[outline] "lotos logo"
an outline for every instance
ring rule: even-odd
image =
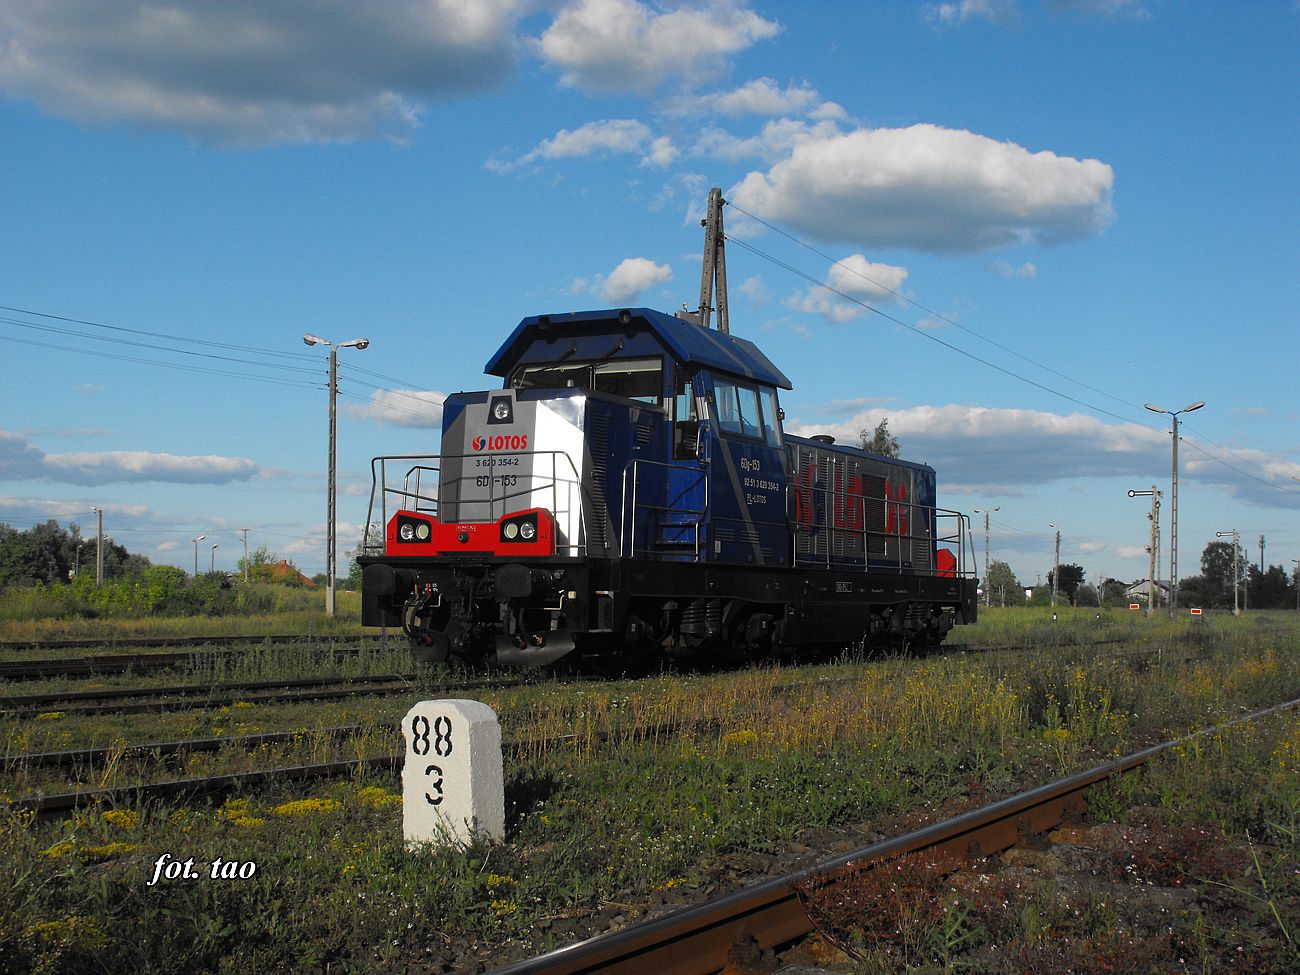
[[[493,436],[476,436],[470,444],[475,451],[523,450],[528,448],[528,435],[497,435]]]

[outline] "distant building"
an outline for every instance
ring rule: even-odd
[[[1128,585],[1125,590],[1125,596],[1131,601],[1149,601],[1151,590],[1151,584],[1149,580],[1143,579]],[[1161,594],[1160,598],[1167,601],[1170,593],[1171,587],[1168,581],[1157,580],[1156,585]]]
[[[308,589],[317,589],[317,583],[282,558],[278,563],[269,563],[252,566],[250,570],[251,577],[259,580],[291,585],[300,585]]]

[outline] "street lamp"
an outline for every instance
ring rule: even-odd
[[[1224,532],[1217,532],[1215,537],[1231,537],[1233,548],[1233,572],[1234,594],[1234,615],[1240,615],[1239,602],[1239,584],[1240,580],[1239,561],[1239,533],[1237,529]]]
[[[220,544],[217,543],[212,543],[211,550],[210,573],[215,573],[215,553]]]
[[[364,337],[339,343],[333,343],[310,333],[303,335],[303,340],[308,346],[323,345],[329,347],[329,442],[328,467],[327,559],[326,614],[330,617],[335,616],[336,480],[336,408],[337,386],[337,349],[354,347],[362,350],[368,347],[370,341]]]
[[[204,540],[206,536],[201,534],[192,540],[194,544],[194,550],[195,554],[194,561],[194,576],[196,580],[199,573],[198,562],[198,542]]]
[[[1049,523],[1049,527],[1056,529],[1055,538],[1054,570],[1052,577],[1052,586],[1051,604],[1054,609],[1057,604],[1057,597],[1059,582],[1059,563],[1060,541],[1060,533],[1059,526],[1054,523]]]
[[[1177,605],[1178,573],[1177,551],[1178,539],[1178,416],[1201,408],[1205,405],[1204,401],[1198,401],[1177,411],[1169,411],[1150,403],[1143,404],[1148,411],[1170,415],[1172,420],[1171,509],[1171,530],[1170,549],[1171,569],[1170,614],[1171,618],[1176,617]]]

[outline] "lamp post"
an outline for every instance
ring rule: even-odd
[[[337,386],[337,349],[353,347],[363,350],[369,346],[369,340],[365,338],[355,339],[339,343],[334,343],[307,332],[302,339],[308,346],[321,345],[329,347],[329,436],[328,463],[327,548],[326,616],[333,617],[335,613],[336,482],[336,408]]]
[[[1049,523],[1049,527],[1056,529],[1055,540],[1054,569],[1052,577],[1052,584],[1051,604],[1054,609],[1057,604],[1057,596],[1059,584],[1059,567],[1060,533],[1059,526],[1054,523]]]
[[[1198,401],[1176,411],[1170,411],[1150,403],[1144,404],[1149,411],[1170,415],[1172,420],[1171,509],[1171,537],[1170,544],[1171,588],[1169,602],[1171,619],[1176,615],[1178,579],[1177,547],[1178,533],[1178,416],[1201,408],[1205,405],[1204,401]]]
[[[215,553],[220,543],[214,543],[211,545],[210,568],[210,573],[215,573]]]
[[[986,600],[986,606],[991,606],[991,588],[989,584],[990,554],[989,556],[990,540],[989,518],[991,513],[999,511],[1001,506],[996,506],[991,509],[973,509],[974,513],[984,513],[985,540],[984,557],[984,584]]]
[[[1239,561],[1239,534],[1237,528],[1226,532],[1217,532],[1215,537],[1231,537],[1233,548],[1233,574],[1234,596],[1234,615],[1240,615],[1239,600],[1239,584],[1240,580]]]
[[[198,560],[198,542],[204,540],[206,536],[201,534],[192,540],[194,544],[194,576],[196,580],[199,573]]]

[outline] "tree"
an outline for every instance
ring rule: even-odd
[[[370,524],[368,536],[359,540],[357,545],[349,554],[349,570],[346,579],[342,581],[345,589],[351,591],[360,591],[362,587],[362,567],[358,561],[358,557],[369,552],[382,554],[384,547],[384,535],[382,526],[375,524]]]
[[[1085,570],[1077,564],[1060,564],[1059,569],[1059,583],[1057,587],[1058,594],[1064,596],[1073,605],[1077,590],[1084,580]],[[1055,574],[1055,570],[1048,572],[1048,583],[1049,593]]]
[[[0,586],[15,585],[49,584],[69,581],[79,570],[83,572],[88,568],[94,575],[96,559],[96,540],[82,538],[78,525],[72,524],[65,530],[54,519],[20,532],[8,525],[0,524]],[[126,548],[106,536],[103,543],[104,577],[108,579],[139,575],[151,563],[146,557],[128,552]]]
[[[278,556],[265,545],[261,545],[256,548],[248,555],[247,559],[242,558],[237,561],[237,571],[242,574],[246,566],[250,569],[261,566],[272,565],[278,561]]]
[[[1250,608],[1277,609],[1294,608],[1296,604],[1295,590],[1284,568],[1278,565],[1272,565],[1262,574],[1255,565],[1251,565],[1248,570]]]
[[[989,602],[1002,606],[1011,605],[1015,606],[1024,604],[1024,593],[1021,585],[1008,565],[1005,561],[995,560],[990,565],[987,578],[984,584],[986,592],[990,593]]]
[[[860,444],[862,449],[882,456],[894,458],[898,457],[901,448],[898,439],[888,432],[888,417],[882,419],[870,434],[865,428],[860,433]]]
[[[1207,544],[1201,556],[1201,563],[1203,584],[1201,591],[1203,598],[1212,607],[1224,608],[1233,606],[1234,590],[1234,547],[1230,541],[1215,541]],[[1236,558],[1236,582],[1238,589],[1244,580],[1244,570],[1248,562],[1242,557],[1241,547],[1237,545]]]

